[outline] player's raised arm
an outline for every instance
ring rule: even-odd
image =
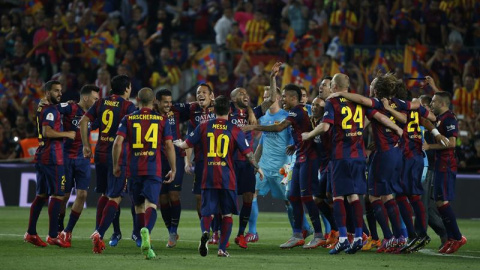
[[[277,93],[276,88],[277,88],[276,83],[276,79],[280,68],[283,63],[279,62],[277,62],[273,65],[270,76],[270,80],[269,93],[268,98],[264,99],[264,100],[261,105],[262,111],[264,113],[269,109],[272,104],[276,101],[277,97]]]

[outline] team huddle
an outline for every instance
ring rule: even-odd
[[[91,236],[94,253],[102,253],[106,247],[104,240],[106,231],[113,224],[113,232],[108,244],[115,247],[122,238],[119,219],[121,199],[127,194],[132,202],[133,231],[131,237],[147,259],[156,258],[149,237],[157,221],[157,205],[169,234],[167,247],[172,248],[177,245],[181,208],[180,194],[184,173],[194,175],[193,191],[195,195],[201,230],[199,252],[202,257],[208,255],[208,245],[217,244],[219,257],[230,257],[227,249],[232,231],[232,215],[239,215],[239,224],[235,242],[241,248],[247,248],[249,242],[257,242],[258,195],[264,196],[270,191],[274,198],[284,201],[293,234],[280,248],[302,247],[306,249],[321,247],[328,248],[330,254],[349,253],[376,248],[377,253],[409,253],[420,250],[431,241],[427,233],[426,210],[422,198],[425,175],[425,151],[435,151],[434,177],[434,200],[448,235],[438,252],[450,254],[455,252],[468,241],[460,232],[450,202],[454,199],[455,181],[457,168],[454,151],[458,129],[457,119],[450,110],[451,96],[445,92],[436,92],[430,103],[426,97],[408,101],[405,85],[391,74],[377,76],[370,85],[370,98],[348,92],[350,79],[344,73],[324,78],[319,87],[319,94],[310,105],[305,104],[305,90],[294,84],[287,84],[280,90],[275,83],[282,63],[276,63],[272,68],[269,87],[265,87],[263,103],[252,109],[246,89],[236,88],[231,92],[230,100],[223,96],[214,97],[212,88],[207,84],[199,84],[196,93],[197,102],[172,104],[172,93],[165,88],[156,92],[144,87],[137,94],[137,107],[129,101],[131,86],[129,78],[121,74],[111,80],[111,95],[103,100],[98,97],[98,86],[84,85],[79,102],[60,103],[62,92],[60,81],[49,81],[44,86],[45,98],[38,107],[37,123],[40,145],[35,155],[37,178],[37,195],[31,205],[28,228],[23,240],[37,246],[47,246],[37,234],[36,224],[41,211],[48,198],[49,229],[46,243],[66,248],[71,247],[73,230],[82,212],[91,178],[90,159],[94,156],[96,171],[96,192],[101,194],[97,206],[95,230]],[[67,200],[74,185],[77,191],[77,197],[71,209],[67,227],[62,226]],[[93,156],[89,132],[98,128],[99,136]],[[373,140],[367,147],[363,136],[371,124]],[[258,146],[254,149],[253,130],[262,131]],[[187,125],[187,136],[182,141],[181,124]],[[385,238],[380,240],[377,231],[378,222]],[[435,139],[429,143],[424,140],[427,134]],[[368,221],[364,222],[363,198]],[[239,194],[243,200],[240,209],[237,203]],[[304,240],[312,234],[310,242]],[[309,224],[304,209],[308,212]]]

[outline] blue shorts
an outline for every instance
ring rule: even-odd
[[[135,205],[140,205],[144,203],[146,198],[150,202],[154,204],[158,204],[158,199],[162,185],[162,178],[155,176],[130,176],[128,183],[128,189],[132,199]]]
[[[168,194],[168,192],[173,191],[180,191],[182,190],[182,186],[185,169],[184,170],[185,164],[185,162],[183,157],[179,157],[177,158],[176,159],[176,172],[174,181],[170,183],[166,184],[162,184],[162,188],[161,189],[160,194]],[[162,159],[162,179],[167,179],[165,177],[171,169],[169,164],[167,160]]]
[[[272,197],[286,201],[287,200],[286,193],[286,186],[281,184],[283,177],[277,170],[267,170],[262,168],[264,175],[264,179],[260,181],[260,177],[257,173],[256,178],[256,183],[255,190],[258,190],[258,195],[263,196],[267,195],[271,190]]]
[[[247,161],[235,161],[234,164],[235,174],[237,182],[237,195],[241,195],[248,192],[254,193],[255,191],[256,180],[254,167]]]
[[[361,195],[366,193],[366,179],[365,174],[366,164],[365,159],[361,158],[362,159],[347,159],[331,160],[330,163],[331,182],[332,196],[334,197],[345,196],[355,194]]]
[[[62,196],[65,194],[65,189],[66,181],[64,169],[64,165],[48,165],[40,164],[36,163],[35,165],[37,181],[36,184],[36,190],[37,194],[42,194]]]
[[[196,195],[201,195],[202,193],[201,185],[202,183],[204,167],[204,160],[195,162],[194,175],[194,179],[192,193]]]
[[[330,175],[328,168],[328,167],[319,172],[320,176],[319,177],[319,188],[317,194],[314,194],[315,197],[323,199],[327,198],[327,185],[328,179]]]
[[[296,162],[294,165],[292,173],[292,177],[288,196],[299,197],[311,196],[318,193],[319,189],[318,173],[319,165],[318,159],[311,159],[300,163]]]
[[[419,155],[415,155],[411,158],[403,158],[403,167],[402,176],[400,184],[403,192],[402,195],[423,195],[423,189],[421,181],[423,173],[424,167],[424,163],[423,156]]]
[[[368,190],[370,195],[378,197],[395,193],[397,194],[401,194],[402,190],[400,186],[400,180],[403,164],[403,158],[401,150],[399,147],[383,152],[375,151],[368,173]]]
[[[65,192],[69,194],[74,186],[78,190],[88,190],[90,182],[91,177],[91,173],[90,160],[82,158],[75,159],[65,158],[65,171],[66,179]]]
[[[455,196],[455,187],[456,177],[457,171],[447,167],[441,170],[437,164],[435,164],[434,179],[434,201],[453,201]]]
[[[96,183],[95,192],[97,193],[106,194],[107,190],[108,176],[108,164],[104,163],[95,163]]]
[[[237,196],[236,192],[232,190],[220,189],[202,189],[201,196],[202,200],[201,209],[201,216],[209,216],[220,213],[223,215],[231,214],[238,215],[237,204]]]
[[[125,166],[120,166],[121,174],[119,177],[114,176],[113,173],[113,167],[109,165],[108,170],[108,182],[106,195],[110,198],[123,197],[124,194],[127,190],[127,180],[125,172]]]

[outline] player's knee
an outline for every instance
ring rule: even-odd
[[[223,217],[221,218],[232,217],[232,214],[226,214],[221,216]]]
[[[384,203],[393,199],[393,195],[391,194],[387,195],[381,196],[381,198]]]
[[[450,202],[447,201],[436,201],[435,203],[437,207],[441,207],[446,204]]]
[[[85,190],[77,190],[77,195],[76,199],[83,202],[86,201],[87,195],[87,191]]]
[[[159,197],[159,201],[160,205],[165,205],[169,203],[169,198],[168,194],[161,194]]]
[[[315,204],[319,204],[324,200],[316,196],[313,196],[313,201],[314,199]]]
[[[109,197],[109,200],[116,202],[118,204],[120,204],[122,200],[122,197]]]
[[[153,209],[157,209],[157,205],[147,200],[145,200],[144,207],[144,209],[153,208]]]
[[[253,200],[254,195],[252,194],[255,194],[251,192],[247,192],[242,195],[243,201],[249,203],[250,201],[250,204]]]
[[[169,192],[168,196],[171,202],[175,202],[180,200],[180,193],[177,191],[171,191],[173,192]]]

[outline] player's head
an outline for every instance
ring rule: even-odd
[[[332,92],[330,86],[332,78],[333,77],[328,76],[326,77],[324,77],[319,86],[319,90],[318,88],[320,98],[324,99],[325,100]]]
[[[90,108],[99,98],[99,92],[100,88],[95,85],[87,84],[82,87],[80,91],[80,103],[84,103],[86,108]]]
[[[210,106],[214,98],[214,95],[213,90],[210,85],[205,83],[201,83],[197,88],[196,93],[196,97],[199,104],[202,108],[206,108],[206,107]]]
[[[300,86],[301,93],[301,97],[300,102],[301,104],[306,105],[308,100],[307,90],[304,86]]]
[[[433,98],[427,95],[422,95],[420,97],[419,96],[420,104],[428,110],[431,111],[431,107],[430,106],[432,99]]]
[[[250,103],[250,99],[246,90],[247,89],[241,88],[236,88],[231,92],[230,97],[231,101],[235,103],[238,107],[242,108],[246,108],[248,107]]]
[[[300,87],[294,84],[288,84],[283,88],[282,95],[282,101],[286,110],[289,110],[296,106],[300,101],[301,99],[301,91]]]
[[[270,96],[270,86],[266,86],[264,87],[263,98],[264,100],[268,99]],[[277,93],[276,100],[272,101],[274,102],[278,102],[277,101],[281,100],[281,91],[279,87],[277,87],[276,90]]]
[[[215,97],[214,108],[215,112],[217,116],[227,116],[230,109],[230,106],[229,101],[225,96],[221,95],[216,98]]]
[[[392,95],[400,99],[405,100],[409,100],[409,96],[411,101],[411,95],[409,95],[410,93],[407,89],[405,83],[401,80],[396,80],[395,84],[394,85],[394,89]]]
[[[152,89],[150,88],[145,87],[139,90],[137,97],[137,100],[139,107],[148,107],[152,108],[153,106],[154,94]]]
[[[373,87],[374,91],[374,97],[379,98],[377,99],[387,98],[387,99],[391,98],[393,93],[395,92],[395,88],[398,82],[398,80],[393,74],[390,73],[377,77]],[[372,84],[371,87],[372,89]]]
[[[45,92],[45,96],[49,103],[52,104],[59,104],[61,99],[62,93],[62,87],[60,82],[55,80],[51,80],[51,81],[46,82],[43,87],[43,88]]]
[[[430,105],[432,110],[435,115],[439,115],[446,111],[449,107],[451,103],[452,97],[450,93],[443,91],[439,91],[441,92],[436,92],[433,97]]]
[[[111,81],[111,93],[115,95],[119,95],[122,96],[126,94],[127,94],[129,98],[131,91],[131,83],[129,77],[126,75],[118,75],[114,77],[113,77]]]
[[[313,117],[318,119],[322,117],[324,112],[325,102],[325,101],[318,96],[312,101],[312,115]]]
[[[338,73],[334,75],[331,81],[331,91],[335,93],[338,92],[348,92],[348,89],[350,85],[349,81],[349,77],[347,75],[340,73]]]
[[[156,98],[154,103],[156,108],[159,112],[163,114],[167,114],[171,110],[172,102],[172,94],[170,90],[166,89],[160,89],[156,94]]]

